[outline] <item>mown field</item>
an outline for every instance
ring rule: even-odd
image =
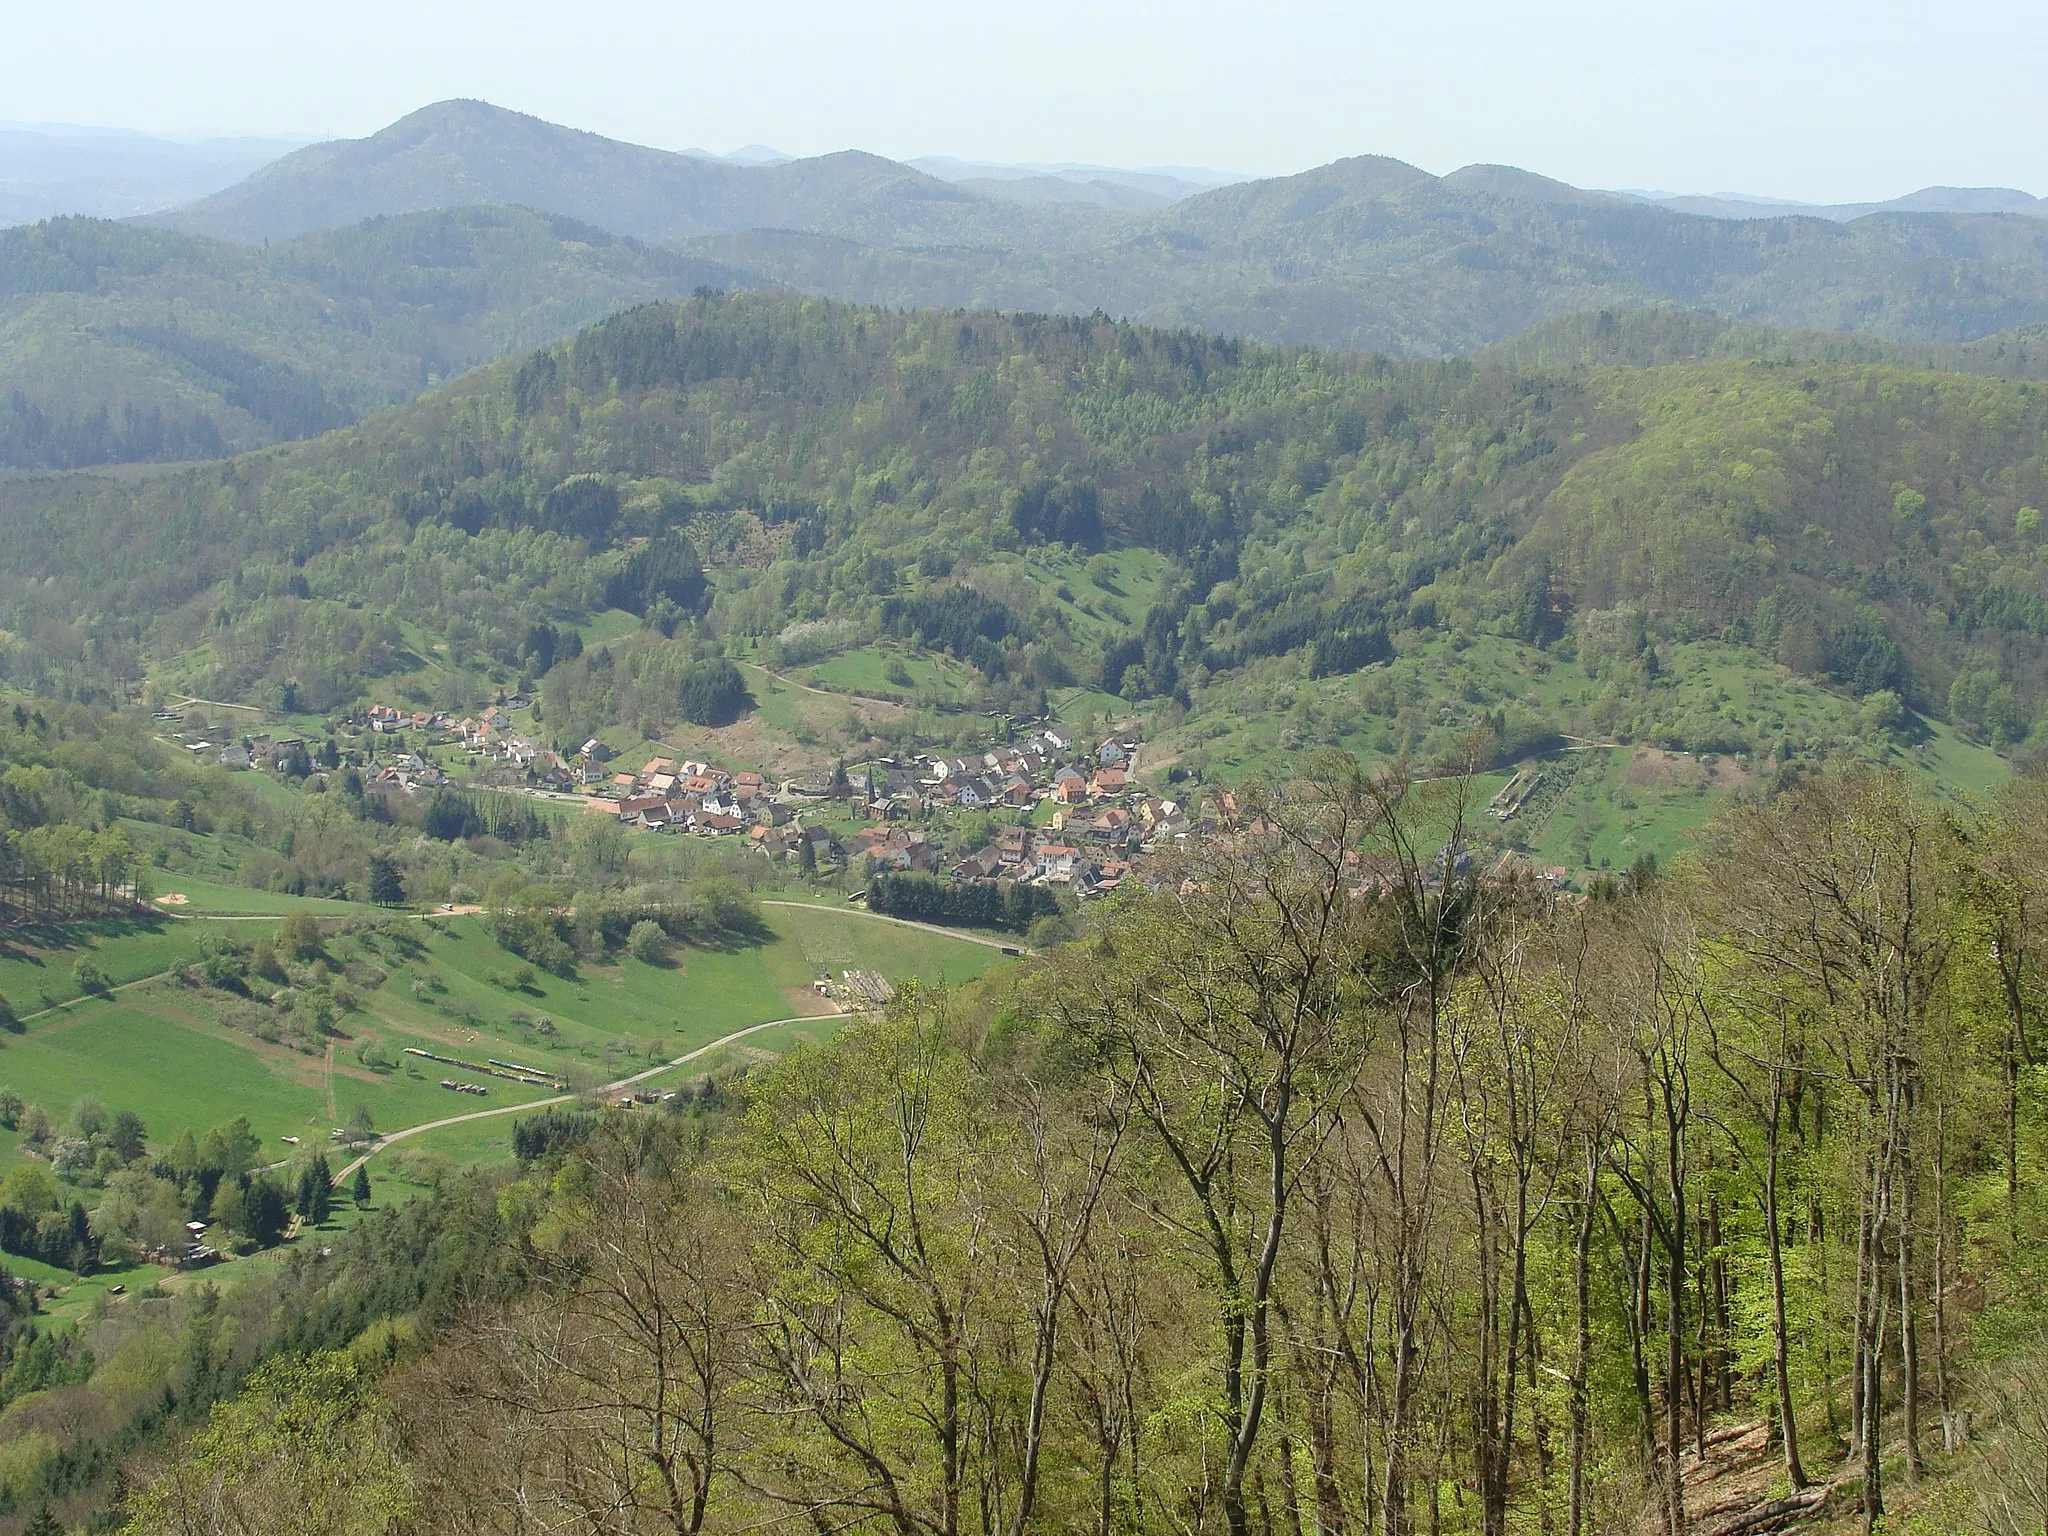
[[[571,978],[529,973],[472,918],[390,919],[374,929],[329,934],[326,958],[352,975],[384,972],[321,1055],[309,1054],[237,1029],[234,1002],[161,973],[192,958],[205,938],[225,934],[245,943],[272,931],[262,923],[189,920],[98,927],[70,934],[22,935],[0,967],[0,988],[27,1018],[23,1032],[0,1038],[0,1084],[63,1121],[83,1095],[143,1116],[153,1146],[243,1116],[280,1161],[294,1153],[285,1136],[318,1145],[361,1104],[383,1132],[479,1110],[532,1102],[550,1092],[405,1055],[407,1046],[482,1063],[493,1057],[543,1069],[580,1088],[619,1079],[765,1020],[819,1018],[748,1038],[740,1054],[753,1056],[835,1028],[839,1017],[814,989],[818,977],[858,965],[895,980],[965,981],[1001,959],[995,948],[821,906],[766,908],[767,941],[724,950],[679,949],[670,962],[652,966],[633,959],[581,966]],[[512,1116],[439,1132],[431,1150],[456,1162],[505,1154]],[[140,981],[110,997],[78,999],[70,964],[87,953],[118,983]],[[483,1085],[484,1095],[453,1093],[439,1086],[444,1077]],[[0,1131],[0,1167],[16,1158],[16,1134]],[[34,1014],[45,987],[74,1001]]]

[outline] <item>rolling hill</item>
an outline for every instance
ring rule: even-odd
[[[2048,225],[2022,212],[1883,211],[1846,223],[1818,217],[1713,220],[1500,167],[1473,166],[1440,178],[1390,159],[1360,156],[1297,176],[1219,186],[1163,205],[1143,178],[949,179],[860,153],[750,163],[625,145],[473,101],[425,108],[369,139],[309,146],[208,199],[130,228],[68,222],[0,232],[0,463],[29,468],[212,457],[337,426],[505,352],[556,338],[608,311],[698,288],[786,288],[879,305],[1121,315],[1154,325],[1407,357],[1468,354],[1574,313],[1647,306],[1708,312],[1748,326],[1852,334],[1827,355],[1908,361],[1891,343],[1949,347],[1927,365],[2024,373],[2025,329],[2048,324]]]
[[[1665,302],[1746,320],[1927,341],[1964,341],[2048,320],[2048,230],[2024,195],[1937,189],[1873,207],[1862,217],[1706,218],[1624,195],[1587,191],[1509,167],[1474,165],[1440,177],[1388,158],[1362,155],[1294,176],[1229,184],[1150,209],[1132,206],[1125,187],[953,181],[859,152],[750,165],[631,146],[476,102],[440,102],[366,139],[312,146],[269,165],[239,185],[157,219],[169,227],[244,242],[286,238],[372,216],[469,203],[519,203],[641,239],[684,243],[772,282],[865,302],[1111,314],[1265,340],[1423,355],[1469,352],[1562,313]]]
[[[1505,167],[1470,167],[1440,178],[1393,160],[1361,156],[1297,176],[1222,187],[1155,213],[1124,216],[1105,237],[1072,240],[1061,249],[988,246],[894,250],[811,232],[758,230],[706,238],[689,247],[790,286],[876,303],[1105,313],[1257,339],[1421,356],[1467,353],[1562,314],[1606,307],[1670,304],[1765,323],[1924,341],[1966,341],[2048,320],[2048,227],[2022,214],[1879,214],[1847,225],[1816,218],[1716,221],[1577,189]]]
[[[655,735],[678,718],[681,683],[706,656],[880,644],[945,662],[985,708],[1029,708],[1039,690],[1083,684],[1146,710],[1207,756],[1271,701],[1485,636],[1512,649],[1493,671],[1560,672],[1538,707],[1453,686],[1446,666],[1398,668],[1399,686],[1326,697],[1323,731],[1425,755],[1482,726],[1513,751],[1561,733],[1787,758],[1821,750],[1906,750],[1936,718],[1991,746],[2032,749],[2048,675],[2047,392],[2033,382],[1860,361],[1724,356],[1654,365],[1418,363],[1277,349],[1095,320],[884,311],[792,297],[711,295],[634,311],[321,439],[141,482],[82,475],[0,483],[0,600],[8,675],[49,693],[129,693],[145,681],[210,698],[327,710],[369,693],[455,706],[536,679],[563,740],[617,724]],[[534,640],[613,608],[638,616],[574,659]],[[1644,332],[1643,352],[1668,318],[1610,315],[1607,326]],[[1095,552],[1145,552],[1123,576],[1092,561]]]
[[[1733,195],[1710,196],[1626,193],[1667,209],[1715,218],[1734,219],[1810,216],[1846,223],[1874,213],[2013,213],[2048,219],[2048,200],[2011,188],[1927,187],[1901,197],[1877,202],[1841,204],[1815,204]]]
[[[469,208],[382,218],[260,249],[103,221],[72,218],[0,232],[0,464],[41,470],[111,462],[207,458],[325,431],[504,353],[554,339],[622,306],[743,280],[725,267],[526,210]]]
[[[160,211],[218,191],[240,180],[264,164],[300,146],[296,142],[255,137],[180,139],[133,132],[51,125],[0,125],[0,226],[71,214],[113,218]]]

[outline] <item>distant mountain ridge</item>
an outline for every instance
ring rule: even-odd
[[[209,457],[315,435],[498,356],[550,342],[605,314],[706,286],[748,286],[755,280],[714,263],[524,209],[459,208],[393,216],[252,250],[171,231],[71,218],[0,232],[0,465],[40,470]]]
[[[872,242],[1029,236],[1028,215],[901,164],[855,150],[808,159],[747,164],[623,143],[476,101],[448,101],[418,110],[368,138],[315,144],[274,162],[234,187],[145,222],[242,244],[284,239],[373,217],[463,205],[518,205],[569,217],[633,239],[671,242],[753,228],[799,228]]]
[[[1579,188],[1509,166],[1472,165],[1439,177],[1389,157],[1357,156],[1293,176],[1239,182],[1181,196],[1185,183],[1090,167],[997,167],[930,161],[945,177],[856,151],[791,161],[755,146],[745,164],[624,144],[481,103],[456,100],[421,109],[369,138],[314,146],[275,162],[237,186],[149,222],[246,244],[376,216],[463,204],[520,204],[642,240],[673,244],[769,283],[873,303],[1112,314],[1258,339],[1428,356],[1474,351],[1563,313],[1658,304],[1711,310],[1742,321],[1956,343],[2048,321],[2048,253],[2037,218],[2015,211],[2024,193],[1918,194],[1850,223],[1800,216],[1705,218],[1637,197]],[[1965,212],[1922,211],[1945,199]]]
[[[1053,247],[1015,243],[864,245],[803,230],[755,230],[704,238],[686,248],[756,273],[768,282],[867,303],[1112,314],[1253,339],[1417,356],[1469,353],[1560,315],[1609,307],[1683,306],[1746,321],[1826,331],[1860,331],[1918,342],[1962,342],[2048,321],[2048,245],[2037,220],[2011,215],[1881,214],[1847,225],[1807,218],[1741,221],[1702,219],[1500,166],[1469,166],[1441,178],[1389,157],[1359,156],[1301,174],[1222,187],[1145,215],[1087,211],[1096,224]]]
[[[252,136],[193,139],[56,125],[0,124],[0,226],[33,222],[55,216],[125,217],[172,208],[232,185],[266,163],[298,147],[300,141]]]
[[[916,169],[988,196],[1031,202],[1075,202],[1136,210],[1163,207],[1218,187],[1253,178],[1204,168],[1183,167],[1130,169],[1078,163],[1017,164],[971,161],[942,156],[925,156],[906,162]]]
[[[1816,217],[1844,223],[1881,213],[1972,214],[2014,214],[2048,220],[2048,200],[2012,188],[1965,188],[1934,186],[1879,203],[1814,204],[1733,194],[1711,195],[1676,195],[1622,191],[1613,195],[1654,204],[1667,210],[1720,219],[1770,219],[1795,216]]]
[[[1120,315],[1149,325],[1414,358],[1475,353],[1576,314],[1648,309],[1711,314],[1740,333],[1691,333],[1703,356],[1823,355],[2035,377],[2048,310],[2048,239],[2020,193],[1922,193],[1849,223],[1803,215],[1714,219],[1501,166],[1473,165],[1440,177],[1388,157],[1357,156],[1295,176],[1243,181],[1189,193],[1173,172],[941,163],[944,177],[856,151],[792,161],[756,146],[737,159],[624,145],[474,101],[424,108],[370,138],[309,146],[194,204],[120,228],[76,220],[0,233],[0,463],[32,468],[211,456],[320,431],[494,357],[555,339],[611,310],[708,287],[789,289],[884,306]],[[1549,358],[1568,337],[1537,330],[1528,345]],[[2004,211],[1915,212],[1943,199]],[[1636,327],[1637,345],[1679,345],[1673,334]]]

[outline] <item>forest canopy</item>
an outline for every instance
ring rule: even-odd
[[[1313,679],[1373,666],[1437,633],[1498,633],[1530,648],[1588,655],[1625,630],[1649,667],[1657,645],[1709,637],[1853,697],[1885,695],[2010,750],[2042,716],[2048,580],[2040,534],[2048,392],[2030,381],[1793,355],[1710,356],[1639,367],[1586,362],[1670,331],[1658,316],[1620,316],[1613,347],[1568,349],[1562,364],[1424,363],[1277,349],[1089,319],[890,312],[786,297],[710,296],[634,311],[320,442],[138,485],[79,479],[0,484],[0,609],[11,633],[0,662],[18,683],[91,696],[204,652],[186,687],[329,709],[425,666],[404,626],[425,627],[453,691],[560,669],[563,651],[537,641],[615,606],[641,618],[644,635],[607,653],[627,670],[604,680],[590,657],[549,686],[652,728],[682,718],[681,679],[693,664],[814,624],[896,636],[972,663],[997,705],[1059,680],[1188,705],[1209,681],[1290,654]],[[1087,609],[1050,571],[1100,544],[1157,553],[1166,575],[1141,608]],[[608,721],[577,704],[562,726]]]

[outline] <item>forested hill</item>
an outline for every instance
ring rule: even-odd
[[[709,296],[614,317],[563,345],[499,364],[327,438],[136,484],[83,476],[0,483],[0,590],[9,677],[57,691],[125,690],[168,667],[205,695],[333,706],[437,651],[433,687],[469,696],[534,664],[533,628],[616,606],[646,615],[632,676],[608,696],[621,716],[658,726],[690,656],[823,618],[852,635],[892,633],[973,662],[994,698],[1077,679],[1134,697],[1199,697],[1214,680],[1293,654],[1311,676],[1347,672],[1441,631],[1613,654],[1617,678],[1655,678],[1656,644],[1711,634],[1845,692],[1892,695],[2008,743],[2025,739],[2042,704],[2048,562],[2041,535],[2048,391],[2032,382],[1862,364],[1746,360],[1538,371],[1281,350],[1087,319],[887,312],[804,299]],[[1144,613],[1086,607],[1062,587],[1058,563],[1106,544],[1158,551],[1166,570]]]
[[[2048,320],[2048,254],[2041,220],[2021,213],[1882,211],[1846,224],[1815,217],[1713,220],[1507,168],[1471,165],[1441,178],[1387,157],[1360,155],[1296,175],[1225,186],[1149,213],[1019,202],[978,193],[874,156],[850,152],[766,167],[746,167],[615,142],[477,102],[442,102],[365,139],[310,146],[206,201],[158,218],[166,226],[253,243],[386,214],[473,203],[520,203],[634,237],[675,241],[786,286],[853,300],[919,307],[961,306],[1113,315],[1264,340],[1428,356],[1470,352],[1564,313],[1657,303],[1703,308],[1746,321],[1958,342]]]
[[[626,240],[564,218],[511,208],[466,208],[380,219],[258,250],[99,220],[65,219],[0,232],[0,466],[62,468],[110,462],[208,458],[281,440],[309,437],[398,401],[491,358],[558,338],[607,313],[638,302],[745,280],[724,266]]]
[[[2035,325],[1963,342],[1905,342],[1860,332],[1806,330],[1734,321],[1707,311],[1671,308],[1581,312],[1546,322],[1475,355],[1482,365],[1523,371],[1562,370],[1601,365],[1645,367],[1688,362],[1740,359],[1786,363],[1880,364],[1921,371],[1980,373],[2015,379],[2048,379],[2048,325]]]
[[[1715,221],[1492,166],[1437,177],[1385,157],[1357,157],[1294,176],[1223,187],[1151,212],[1017,202],[856,152],[757,168],[626,145],[471,101],[428,107],[368,139],[309,146],[209,200],[139,226],[70,219],[0,232],[0,465],[31,469],[210,458],[328,430],[506,353],[556,339],[609,312],[700,287],[787,289],[882,305],[1096,313],[1250,339],[1428,358],[1508,345],[1513,366],[1789,355],[2026,375],[2041,368],[2023,328],[2048,326],[2048,225],[2022,214],[1882,213],[1844,224],[1814,217]],[[1628,357],[1567,341],[1571,315],[1631,307],[1670,308],[1679,331]]]
[[[1089,211],[1076,206],[1052,214],[1003,198],[984,198],[904,164],[854,151],[754,167],[632,145],[468,99],[425,106],[368,138],[315,144],[278,160],[231,188],[146,222],[250,245],[353,224],[365,218],[470,204],[513,204],[541,209],[620,234],[650,240],[677,240],[740,229],[803,228],[889,246],[907,240],[1043,242],[1095,227]]]
[[[1295,176],[1220,188],[1151,214],[1125,216],[1104,235],[1050,250],[1011,245],[895,250],[802,232],[754,231],[707,238],[689,248],[754,269],[785,285],[879,303],[1091,311],[1266,340],[1425,356],[1467,353],[1562,314],[1605,307],[1674,304],[1755,322],[1931,341],[1962,341],[2048,320],[2048,250],[2041,221],[2021,215],[1878,214],[1845,226],[1816,218],[1716,221],[1596,194],[1502,167],[1470,167],[1440,178],[1388,158],[1358,157]]]

